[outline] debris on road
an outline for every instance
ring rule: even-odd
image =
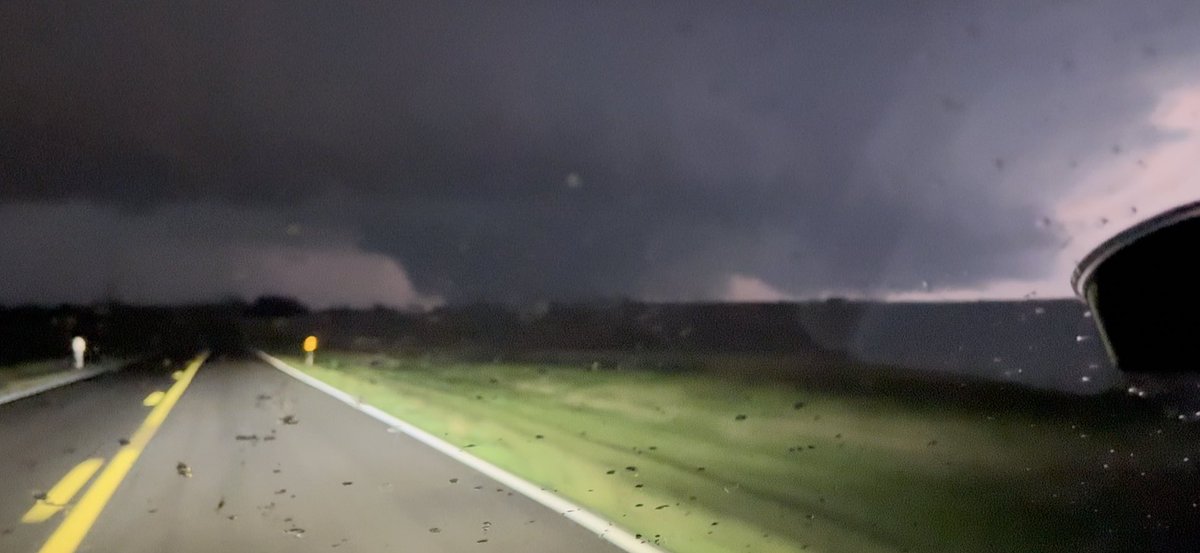
[[[131,442],[126,438],[120,438],[118,441],[119,445],[124,446],[129,444]]]
[[[184,462],[181,461],[177,463],[176,470],[179,475],[188,478],[192,477],[192,471],[190,467]]]
[[[284,424],[289,425],[293,425],[299,422],[297,418],[293,415],[289,414],[284,416],[279,420]]]
[[[225,498],[222,496],[219,501],[216,508],[216,511],[220,511],[225,505]]]
[[[260,438],[255,434],[251,434],[247,435],[238,435],[234,437],[238,441],[256,441]]]

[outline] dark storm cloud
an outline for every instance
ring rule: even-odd
[[[1196,9],[1151,9],[1128,23],[1130,9],[959,6],[955,3],[760,2],[395,2],[175,3],[161,5],[7,2],[0,5],[0,200],[97,203],[136,213],[187,203],[240,205],[285,219],[313,220],[359,238],[357,246],[396,258],[421,290],[453,299],[526,300],[620,295],[688,299],[719,297],[731,274],[752,274],[791,294],[910,289],[925,281],[964,288],[991,280],[1042,276],[1061,234],[1035,225],[1066,182],[1050,183],[1019,155],[1035,145],[1052,151],[1047,116],[1081,135],[1079,160],[1114,140],[1103,133],[1152,108],[1153,100],[1119,92],[1096,99],[1105,116],[1046,102],[1125,75],[1150,52],[1162,59],[1195,52]],[[1175,43],[1149,45],[1137,39],[1170,27]],[[1134,37],[1127,42],[1086,36],[1090,28]],[[1097,52],[1076,50],[1097,41],[1113,45]],[[1078,18],[1080,32],[1056,28]]]

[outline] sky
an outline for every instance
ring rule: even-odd
[[[329,2],[173,2],[168,5],[6,0],[0,11],[0,304],[104,301],[168,303],[286,294],[318,307],[388,305],[415,309],[468,301],[531,302],[625,298],[659,301],[778,301],[838,296],[909,301],[1071,296],[1070,271],[1092,246],[1144,218],[1200,196],[1200,8],[1194,0],[1110,1],[761,1]]]

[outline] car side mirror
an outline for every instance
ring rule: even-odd
[[[1200,201],[1175,208],[1144,221],[1106,241],[1094,250],[1079,264],[1072,278],[1072,285],[1076,292],[1089,306],[1111,359],[1120,370],[1147,373],[1200,372]]]

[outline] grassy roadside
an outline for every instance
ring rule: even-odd
[[[52,360],[30,362],[7,366],[0,366],[0,394],[4,394],[17,391],[34,386],[55,378],[61,373],[71,369],[66,359]]]
[[[1011,408],[885,393],[859,394],[798,384],[639,371],[590,371],[575,367],[522,364],[433,362],[417,359],[326,353],[309,373],[489,461],[601,513],[652,542],[679,553],[819,551],[950,551],[1117,550],[1144,537],[1124,531],[1146,508],[1139,496],[1126,493],[1140,471],[1142,487],[1178,480],[1178,444],[1195,442],[1163,435],[1160,418],[1148,413],[1113,418],[1111,398],[1070,398],[1011,391]],[[1153,501],[1173,505],[1173,498],[1160,494]],[[284,358],[301,367],[299,358]]]

